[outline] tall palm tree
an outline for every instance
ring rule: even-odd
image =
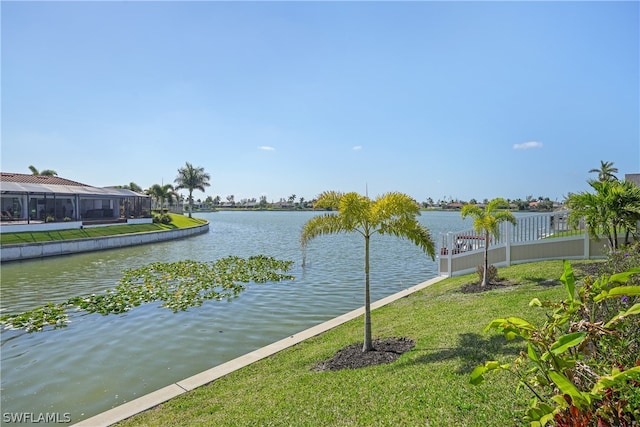
[[[401,193],[388,193],[373,200],[353,192],[344,194],[339,192],[329,191],[321,194],[315,203],[314,208],[327,208],[336,209],[337,213],[327,213],[311,218],[303,227],[301,235],[301,243],[303,251],[310,241],[317,236],[347,232],[355,232],[363,236],[365,240],[365,322],[363,351],[373,351],[371,335],[370,291],[370,274],[369,247],[372,234],[386,234],[408,239],[419,247],[433,259],[435,259],[435,248],[428,229],[421,225],[416,218],[420,213],[418,204],[410,197]]]
[[[58,174],[55,170],[47,169],[40,171],[32,165],[31,166],[30,164],[29,169],[33,175],[48,176],[57,176]]]
[[[488,260],[488,252],[490,241],[490,237],[493,236],[497,239],[499,236],[499,224],[506,221],[516,225],[516,220],[513,214],[508,211],[498,211],[502,208],[508,208],[509,204],[504,198],[494,198],[483,209],[475,205],[468,204],[462,207],[461,214],[463,219],[469,216],[474,217],[473,227],[476,232],[484,234],[484,242],[483,277],[481,287],[487,286],[487,273],[489,265]]]
[[[176,183],[175,190],[186,189],[189,191],[189,217],[192,218],[193,198],[192,194],[194,189],[197,189],[205,193],[205,187],[211,186],[210,185],[209,181],[211,176],[203,170],[205,169],[201,167],[195,167],[187,161],[184,168],[178,168],[178,175],[173,182]]]
[[[601,160],[600,163],[601,163],[600,168],[596,168],[589,170],[589,173],[598,173],[598,181],[616,181],[619,179],[614,175],[618,172],[618,168],[613,167],[614,162],[606,162]]]

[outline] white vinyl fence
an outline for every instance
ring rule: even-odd
[[[490,237],[488,254],[489,262],[497,267],[542,260],[565,259],[582,259],[603,258],[609,249],[605,238],[599,241],[590,238],[584,226],[577,230],[570,228],[567,221],[568,210],[544,214],[527,216],[518,218],[516,227],[510,223],[501,223],[499,238]],[[485,240],[484,236],[471,229],[440,235],[438,257],[439,275],[453,276],[472,273],[483,263]]]

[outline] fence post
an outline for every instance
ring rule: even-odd
[[[590,259],[590,240],[588,230],[588,226],[585,226],[584,233],[584,254],[583,259]]]
[[[511,234],[509,225],[511,225],[505,221],[504,223],[505,225],[505,258],[506,266],[510,266],[511,264]]]
[[[448,231],[447,236],[447,263],[448,277],[452,277],[453,276],[452,271],[452,267],[453,245],[453,233]]]

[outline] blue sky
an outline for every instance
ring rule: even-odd
[[[145,188],[157,183],[171,183],[185,161],[205,168],[212,178],[206,195],[196,191],[195,198],[235,195],[235,200],[264,196],[274,201],[294,195],[309,200],[325,190],[369,192],[370,197],[390,191],[403,191],[418,200],[548,197],[559,201],[570,192],[587,191],[588,170],[599,166],[601,160],[614,162],[620,174],[640,172],[639,2],[5,2],[1,3],[2,35],[2,126],[1,171],[29,173],[28,166],[56,170],[60,176],[97,186],[122,185],[133,181]]]

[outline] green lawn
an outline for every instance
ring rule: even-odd
[[[518,316],[533,320],[544,319],[543,309],[527,306],[532,298],[559,300],[566,295],[561,285],[550,286],[548,281],[558,279],[562,273],[562,261],[547,261],[499,269],[500,276],[516,281],[518,286],[472,294],[461,293],[460,286],[476,279],[475,275],[448,279],[374,311],[372,315],[374,337],[409,337],[417,341],[416,347],[391,364],[334,372],[317,372],[312,369],[317,362],[327,359],[344,346],[362,341],[362,318],[354,320],[226,376],[210,384],[180,396],[119,424],[125,426],[201,425],[220,426],[516,426],[523,425],[521,417],[531,395],[524,391],[516,392],[516,381],[505,372],[492,375],[488,382],[480,386],[469,385],[469,375],[475,366],[491,359],[510,361],[524,348],[522,341],[506,342],[502,335],[482,333],[483,328],[495,317]],[[578,278],[581,273],[577,261],[573,266]]]
[[[172,222],[166,225],[157,223],[149,224],[123,225],[117,225],[101,227],[68,230],[52,231],[8,233],[2,233],[0,236],[0,244],[3,245],[52,241],[99,237],[123,234],[166,230],[191,227],[206,223],[205,220],[178,215],[170,214]]]

